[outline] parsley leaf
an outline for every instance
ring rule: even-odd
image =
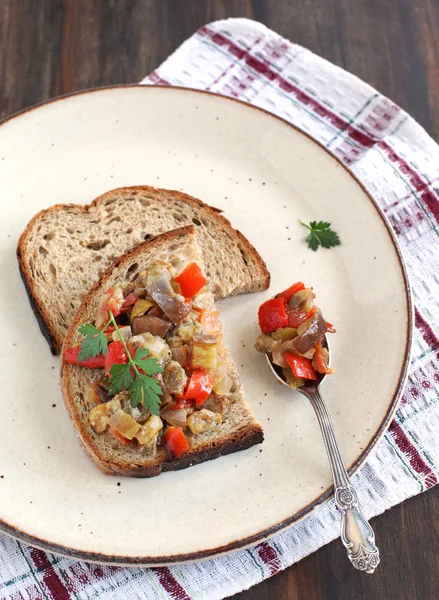
[[[160,400],[159,396],[162,395],[162,390],[158,382],[150,376],[164,371],[155,358],[148,358],[149,351],[145,348],[137,348],[134,358],[132,358],[132,362],[137,368],[142,370],[140,372],[136,369],[137,373],[134,381],[128,389],[130,394],[133,407],[137,407],[139,403],[143,403],[144,410],[149,409],[152,414],[159,415]]]
[[[105,334],[93,325],[88,323],[79,327],[78,332],[84,336],[84,340],[82,341],[78,358],[79,362],[89,359],[91,357],[95,357],[101,354],[105,356],[108,348],[108,343]]]
[[[139,373],[138,372],[135,379],[129,388],[128,391],[130,395],[133,407],[137,407],[142,402],[144,410],[149,409],[152,414],[159,415],[160,399],[159,397],[162,393],[160,386],[156,380],[149,376]]]
[[[110,371],[109,386],[109,391],[111,395],[115,395],[122,391],[122,389],[129,389],[134,380],[134,378],[131,372],[131,366],[128,362],[127,364],[115,364],[111,366]]]
[[[132,359],[134,364],[145,372],[149,376],[162,372],[163,370],[155,358],[147,358],[148,354],[148,350],[145,348],[137,348],[134,358]]]
[[[316,251],[320,245],[324,248],[330,248],[341,244],[338,234],[331,229],[331,223],[322,221],[317,222],[315,221],[310,222],[308,225],[299,220],[301,225],[308,229],[310,232],[306,239],[309,248]]]
[[[164,371],[155,358],[147,358],[149,354],[147,348],[137,348],[134,358],[130,357],[130,361],[125,364],[113,364],[110,370],[109,389],[110,394],[115,395],[123,390],[127,390],[130,396],[132,406],[136,407],[142,402],[144,410],[150,410],[152,414],[159,415],[160,400],[159,396],[162,395],[162,390],[159,384],[151,375]]]
[[[163,371],[161,366],[155,358],[149,356],[149,351],[145,348],[137,348],[133,358],[130,353],[126,343],[112,312],[110,310],[110,320],[101,331],[89,323],[83,325],[77,330],[85,337],[81,344],[78,362],[94,357],[107,354],[108,344],[104,331],[112,323],[126,352],[129,362],[122,364],[113,364],[110,369],[109,386],[110,395],[115,395],[126,389],[130,396],[132,406],[136,407],[142,402],[144,410],[149,410],[153,414],[158,415],[161,401],[162,390],[159,384],[152,376]]]

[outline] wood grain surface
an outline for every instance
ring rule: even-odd
[[[222,18],[244,16],[260,21],[284,36],[306,47],[359,76],[396,102],[414,116],[435,139],[439,141],[439,2],[435,0],[0,0],[0,117],[5,117],[31,105],[71,91],[111,84],[137,82],[157,66],[184,40],[206,22]],[[382,555],[382,564],[373,576],[354,572],[347,560],[340,542],[336,541],[278,575],[245,592],[234,596],[234,600],[436,600],[439,596],[439,488],[435,488],[392,509],[372,521]]]

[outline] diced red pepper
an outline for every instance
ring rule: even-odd
[[[317,311],[318,310],[316,306],[313,306],[309,312],[307,314],[307,318],[309,318],[313,316],[314,316],[314,315]]]
[[[286,361],[290,367],[292,371],[294,376],[298,378],[302,378],[310,380],[316,380],[317,376],[315,371],[312,365],[312,361],[309,359],[301,356],[297,356],[289,353],[284,353],[284,357]]]
[[[113,325],[109,325],[104,331],[105,336],[108,342],[110,342],[113,340],[113,336],[112,335],[115,330],[115,328]]]
[[[78,363],[78,361],[80,350],[80,345],[66,349],[64,353],[64,357],[66,361],[70,364],[78,365],[89,368],[103,368],[105,365],[105,358],[103,355],[99,355],[96,357],[91,357]]]
[[[301,282],[297,282],[291,286],[283,292],[278,295],[278,297],[281,297],[285,299],[286,303],[288,303],[292,296],[299,291],[305,289],[305,285]]]
[[[335,333],[336,331],[332,323],[327,322],[327,326],[329,334],[330,333]]]
[[[206,284],[206,280],[199,266],[195,263],[190,263],[175,280],[180,285],[181,293],[185,298],[190,299],[194,297]]]
[[[211,394],[214,382],[213,378],[207,373],[203,371],[194,371],[191,376],[183,398],[186,400],[194,400],[197,405],[201,405],[209,396]]]
[[[130,445],[130,440],[115,430],[111,428],[110,427],[109,432],[121,445],[126,446]]]
[[[309,318],[309,314],[299,309],[292,309],[294,310],[289,310],[287,314],[288,318],[288,325],[293,328],[297,328],[304,322]]]
[[[117,364],[123,364],[128,362],[128,358],[122,342],[118,341],[112,341],[108,346],[107,353],[105,359],[105,370],[107,374],[110,374],[110,370],[112,365]]]
[[[173,426],[169,426],[164,436],[164,442],[168,453],[171,458],[178,458],[191,447],[181,427]]]
[[[124,308],[128,308],[132,306],[136,303],[137,299],[137,296],[133,293],[129,293],[124,299],[122,306],[123,310]]]
[[[286,311],[285,300],[281,296],[264,302],[260,307],[258,313],[259,324],[263,333],[268,334],[280,328],[288,326],[288,317]]]
[[[316,369],[319,373],[326,374],[333,374],[335,371],[328,366],[326,358],[323,354],[322,349],[321,343],[320,342],[315,345],[315,353],[313,361]]]

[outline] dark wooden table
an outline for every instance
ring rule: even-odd
[[[90,87],[138,81],[162,62],[177,46],[200,26],[215,19],[243,16],[259,20],[286,37],[305,46],[357,75],[377,88],[413,115],[435,139],[439,139],[439,2],[434,0],[67,0],[0,0],[0,117],[5,117],[26,107],[58,95]],[[340,542],[334,542],[280,574],[245,592],[234,596],[235,600],[260,600],[270,598],[278,600],[436,600],[439,596],[439,487],[392,509],[372,521],[382,553],[382,565],[373,577],[357,573],[350,567]]]

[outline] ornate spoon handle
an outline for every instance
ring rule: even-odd
[[[370,573],[374,572],[380,561],[379,551],[375,543],[375,537],[372,528],[359,509],[357,493],[351,484],[340,453],[330,415],[318,389],[304,389],[303,392],[310,401],[314,409],[321,429],[330,463],[334,481],[335,493],[335,502],[341,513],[341,539],[347,550],[348,557],[355,568]]]

